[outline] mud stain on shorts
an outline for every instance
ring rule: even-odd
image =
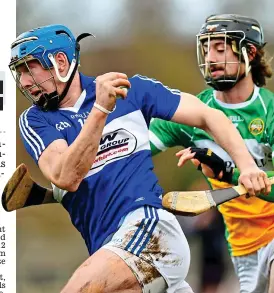
[[[140,259],[135,260],[135,264],[138,270],[143,274],[143,278],[142,281],[144,284],[148,284],[152,282],[154,280],[159,277],[161,277],[160,273],[151,265],[149,264],[145,261],[139,258]]]
[[[147,245],[146,250],[146,251],[154,256],[157,261],[159,258],[163,258],[169,254],[169,252],[167,248],[166,249],[164,243],[161,239],[161,232],[160,230],[159,235],[152,235],[152,236]]]
[[[151,238],[146,247],[142,253],[150,256],[151,260],[151,262],[155,261],[159,261],[163,263],[168,266],[179,266],[181,265],[183,260],[180,256],[172,254],[166,243],[164,239],[164,235],[163,235],[161,230],[157,235],[153,234]]]

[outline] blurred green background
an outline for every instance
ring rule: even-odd
[[[117,0],[79,1],[65,0],[47,1],[21,0],[17,2],[17,34],[38,26],[54,23],[61,23],[67,25],[77,35],[83,32],[90,32],[96,34],[96,39],[86,39],[81,42],[81,70],[84,74],[96,76],[111,71],[124,72],[131,76],[137,73],[158,79],[169,87],[196,94],[205,87],[196,62],[196,34],[207,16],[214,13],[237,13],[256,17],[265,28],[265,35],[268,42],[268,50],[273,56],[273,1],[241,1],[165,0]],[[31,207],[17,212],[17,293],[52,293],[59,292],[73,272],[88,256],[84,243],[80,235],[72,225],[66,212],[58,203],[42,207]],[[176,166],[177,161],[174,154],[178,148],[173,148],[154,158],[155,170],[161,184],[166,192],[172,190],[203,189],[208,188],[201,175],[189,164],[180,170]],[[191,248],[192,258],[190,273],[187,279],[195,290],[199,289],[201,268],[199,263],[200,249],[199,238],[190,233],[188,237]],[[29,166],[31,174],[40,184],[49,185],[24,149],[19,136],[19,128],[17,128],[17,164],[24,162]],[[225,247],[224,254],[227,259],[227,268],[224,285],[218,292],[237,292],[237,283]],[[29,102],[18,93],[17,98],[17,120],[24,109],[30,106]],[[186,219],[181,216],[180,221],[186,232],[191,232],[197,218]],[[274,86],[273,81],[269,83],[269,88],[273,90]]]

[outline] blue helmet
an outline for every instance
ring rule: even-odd
[[[88,33],[81,34],[76,40],[71,31],[66,26],[58,24],[51,25],[35,28],[21,34],[17,38],[11,45],[11,58],[9,66],[14,76],[18,86],[24,95],[35,104],[46,110],[57,108],[60,102],[66,95],[78,67],[79,62],[80,48],[79,41],[86,36],[94,36]],[[39,98],[35,97],[28,88],[24,88],[20,81],[20,75],[17,71],[18,66],[24,64],[31,73],[27,63],[32,60],[38,60],[43,68],[49,70],[51,73],[51,78],[54,82],[54,78],[50,68],[54,69],[57,77],[60,81],[66,83],[66,86],[64,90],[61,94],[57,92],[57,86],[55,91],[51,93],[44,93],[39,96]],[[61,77],[58,70],[54,57],[58,52],[63,52],[67,57],[70,67],[66,77]],[[41,83],[37,84],[32,74],[34,83],[34,87],[41,89]]]
[[[16,63],[20,62],[22,58],[29,56],[33,59],[39,60],[42,66],[46,69],[52,67],[53,65],[48,56],[50,53],[54,56],[57,52],[61,52],[65,53],[70,63],[75,56],[76,46],[76,41],[72,33],[66,26],[58,24],[53,24],[55,25],[50,25],[33,29],[23,33],[18,36],[16,40],[12,43],[11,48],[11,60],[10,65]]]

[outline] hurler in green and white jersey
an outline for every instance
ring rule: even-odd
[[[229,118],[238,130],[245,142],[257,165],[270,176],[274,176],[274,117],[274,93],[262,87],[266,84],[266,78],[272,77],[272,70],[265,58],[263,30],[259,22],[248,17],[233,14],[211,15],[206,20],[197,36],[197,54],[199,67],[207,84],[212,87],[200,93],[197,97],[210,107],[220,110]],[[244,196],[234,199],[221,205],[219,209],[223,216],[226,227],[226,236],[229,250],[240,285],[240,293],[267,293],[274,292],[274,192],[273,185],[271,194],[248,198]],[[209,148],[224,161],[226,166],[235,166],[231,158],[204,130],[161,120],[155,118],[150,125],[150,138],[152,153],[156,154],[170,147],[177,146],[205,148]],[[232,185],[215,179],[207,178],[212,189],[225,188]],[[239,173],[235,167],[232,184],[237,184]],[[180,151],[180,162],[185,154],[189,157],[189,149]]]

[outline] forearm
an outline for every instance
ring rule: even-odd
[[[274,187],[272,187],[271,191],[272,192],[267,195],[259,195],[258,197],[263,200],[270,202],[274,202]],[[232,184],[234,185],[238,185],[238,180],[240,175],[240,171],[236,168],[234,168],[232,178]],[[274,171],[266,171],[267,177],[273,177],[274,175]]]
[[[254,166],[255,162],[248,150],[242,138],[236,128],[232,123],[222,112],[215,110],[214,115],[206,115],[206,121],[204,130],[211,134],[217,144],[227,151],[233,160],[240,170],[250,166]]]
[[[48,173],[50,181],[59,188],[74,192],[90,169],[95,159],[102,134],[103,129],[106,121],[107,115],[94,108],[93,107],[79,134],[72,144],[56,157],[53,163],[46,165],[51,165],[50,170]]]
[[[227,151],[240,170],[250,167],[254,167],[256,165],[252,157],[249,153],[245,144],[238,131],[229,119],[221,111],[211,108],[204,104],[197,98],[189,94],[183,93],[178,108],[172,118],[173,121],[204,129],[207,132],[212,136],[217,144]]]

